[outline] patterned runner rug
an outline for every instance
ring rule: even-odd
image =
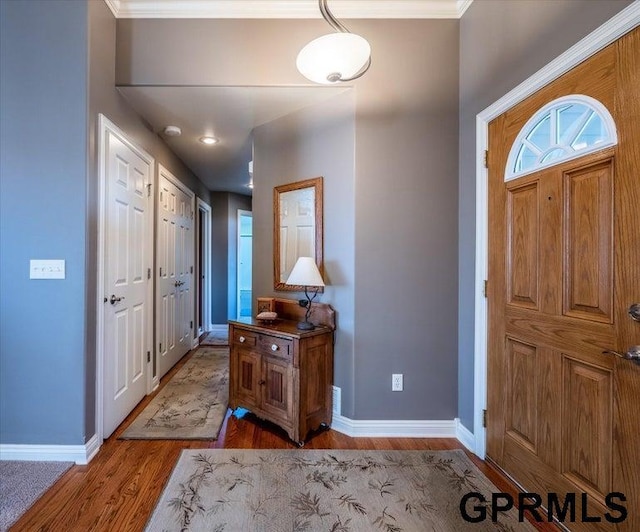
[[[150,403],[136,418],[120,437],[122,439],[216,439],[227,410],[228,395],[229,349],[225,347],[200,347],[178,372],[170,380]]]
[[[201,341],[200,345],[202,346],[209,345],[228,346],[228,327],[224,329],[217,329],[209,332],[205,338]]]
[[[528,522],[519,522],[517,510],[501,513],[496,523],[491,522],[490,511],[484,522],[470,523],[462,518],[460,506],[463,495],[473,492],[482,493],[490,506],[491,494],[499,491],[477,468],[463,451],[348,451],[326,450],[226,450],[207,449],[183,451],[146,527],[146,531],[335,531],[435,532],[534,530]],[[473,506],[482,506],[476,497],[468,503],[469,512],[475,518],[479,512]]]

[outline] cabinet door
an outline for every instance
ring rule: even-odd
[[[289,424],[293,421],[293,394],[294,384],[292,367],[287,363],[275,358],[269,357],[264,357],[263,366],[263,380],[262,409],[281,422]]]
[[[260,355],[245,349],[237,349],[237,361],[233,384],[236,392],[237,403],[241,406],[251,409],[259,406],[260,390],[260,362],[261,358]]]

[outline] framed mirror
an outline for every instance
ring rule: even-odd
[[[320,271],[324,277],[323,264],[323,177],[315,178],[275,187],[273,201],[274,223],[274,289],[284,291],[302,291],[305,287],[285,284],[288,277],[298,258],[302,256],[313,256]],[[318,292],[324,292],[321,287]]]

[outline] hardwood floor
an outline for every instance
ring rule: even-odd
[[[273,425],[259,420],[250,414],[238,419],[228,411],[217,441],[169,440],[121,440],[117,438],[154,396],[149,396],[142,401],[109,439],[105,441],[96,457],[87,466],[74,466],[31,508],[21,518],[10,531],[50,531],[55,532],[84,531],[135,532],[143,529],[180,454],[183,449],[207,448],[296,449],[296,445],[289,441],[284,431]],[[332,430],[325,430],[314,435],[305,445],[305,449],[438,450],[464,448],[456,439],[385,438],[352,438]],[[502,491],[517,494],[516,488],[495,469],[471,454],[467,453],[483,473]],[[162,380],[160,389],[189,358],[189,353]],[[557,530],[553,525],[539,524],[535,527],[541,530]]]

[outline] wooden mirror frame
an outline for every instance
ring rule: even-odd
[[[280,260],[280,194],[306,188],[314,188],[315,210],[314,208],[315,224],[315,260],[321,274],[324,279],[323,256],[323,177],[318,177],[275,187],[274,186],[273,205],[273,239],[274,251],[273,255],[274,289],[280,291],[303,291],[305,287],[296,285],[288,285],[281,281]],[[319,287],[318,292],[323,293],[325,288]]]

